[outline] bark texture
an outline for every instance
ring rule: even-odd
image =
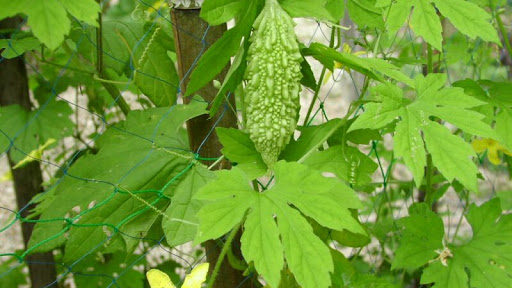
[[[227,25],[211,26],[199,17],[200,9],[172,9],[171,14],[174,26],[174,36],[178,61],[178,72],[182,82],[180,88],[184,95],[189,79],[190,71],[199,56],[224,34]],[[221,145],[216,134],[212,129],[216,127],[236,127],[236,116],[230,108],[224,112],[220,111],[218,115],[209,119],[208,115],[199,116],[186,122],[191,150],[199,153],[201,157],[212,158],[221,156]],[[226,258],[225,258],[214,286],[216,288],[235,288],[254,287],[252,282],[244,277],[242,272],[231,267]],[[208,241],[205,245],[208,261],[213,268],[223,246],[216,241]],[[210,83],[196,93],[211,104],[218,90],[213,87],[213,83]],[[232,242],[234,254],[240,256],[240,244],[238,239]],[[215,168],[220,169],[230,169],[229,161],[223,161]],[[226,67],[219,75],[217,79],[222,82],[226,75],[228,68]],[[185,104],[191,101],[189,97],[184,99]],[[232,98],[230,106],[235,107],[235,102]],[[207,33],[202,44],[201,39],[208,29]],[[211,164],[213,161],[205,161],[204,164]]]
[[[0,63],[0,105],[4,106],[16,104],[27,110],[31,110],[31,104],[29,96],[28,78],[24,61],[22,57],[11,59],[3,59]],[[42,191],[42,176],[39,162],[32,162],[22,168],[14,169],[11,168],[16,164],[11,161],[10,152],[8,158],[12,173],[16,195],[17,204],[19,209],[26,206],[35,195]],[[38,288],[45,287],[56,280],[56,272],[54,264],[54,260],[52,252],[45,252],[47,253],[32,254],[25,259],[28,265],[31,283],[33,288]],[[16,29],[21,22],[19,18],[9,18],[4,20],[0,21],[0,30],[9,29]],[[23,239],[25,248],[33,231],[34,223],[29,223],[23,222],[21,226]],[[34,207],[31,205],[20,214],[25,218]],[[0,36],[2,39],[10,36],[5,34]]]

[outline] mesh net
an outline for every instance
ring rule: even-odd
[[[102,114],[88,106],[83,96],[82,86],[74,87],[76,98],[63,95],[59,86],[65,77],[92,77],[95,71],[84,70],[72,64],[82,57],[81,50],[84,46],[98,47],[97,39],[90,34],[91,28],[75,19],[74,27],[82,31],[74,31],[74,43],[67,59],[56,62],[44,58],[44,51],[35,53],[43,64],[58,68],[58,75],[47,73],[34,61],[24,60],[30,74],[52,92],[30,116],[23,128],[13,134],[5,131],[0,132],[10,143],[1,156],[5,164],[9,150],[14,151],[39,162],[47,178],[56,180],[45,184],[45,192],[38,195],[23,207],[0,207],[3,215],[0,231],[0,236],[19,234],[19,223],[62,223],[61,227],[50,236],[30,244],[28,248],[20,244],[0,250],[0,260],[4,268],[0,272],[0,280],[15,279],[26,264],[55,265],[58,273],[57,279],[43,287],[56,287],[58,283],[72,283],[79,287],[143,287],[144,276],[141,272],[150,267],[157,267],[169,272],[174,279],[194,268],[199,263],[204,262],[207,256],[202,248],[187,245],[170,248],[160,230],[143,235],[125,233],[123,226],[148,216],[148,211],[160,218],[168,217],[162,208],[169,204],[171,199],[166,191],[175,187],[199,161],[216,161],[220,159],[201,156],[202,148],[230,106],[226,105],[219,119],[211,129],[196,151],[185,150],[181,147],[158,147],[158,137],[164,122],[174,117],[176,106],[171,107],[159,114],[151,133],[138,134],[123,126],[111,126],[123,117],[117,109],[124,97],[131,97],[128,104],[141,106],[140,97],[134,97],[130,87],[137,72],[160,83],[164,87],[172,87],[179,96],[181,84],[168,82],[157,74],[153,75],[137,69],[135,55],[145,48],[140,44],[151,40],[162,21],[169,24],[175,29],[182,29],[173,23],[166,9],[154,9],[152,5],[141,0],[137,0],[138,10],[147,11],[154,14],[153,21],[145,26],[145,31],[130,49],[129,68],[130,72],[123,83],[112,81],[119,91],[118,95],[106,105],[109,114]],[[129,135],[156,146],[134,161],[132,167],[122,167],[127,172],[119,176],[116,182],[106,181],[102,178],[91,178],[73,174],[69,171],[73,164],[88,151],[107,129],[115,129],[118,135]],[[94,130],[90,138],[84,141],[78,133],[71,143],[63,143],[59,148],[64,154],[60,157],[35,157],[31,152],[17,146],[16,139],[37,124],[38,120],[47,108],[52,106],[56,101],[63,101],[72,108],[78,132],[85,129]],[[77,211],[72,216],[68,213],[40,219],[22,216],[33,204],[40,201],[68,178],[72,178],[90,186],[97,185],[99,191],[108,191],[99,201]],[[93,248],[81,253],[71,261],[64,261],[60,247],[54,253],[55,263],[30,261],[27,256],[44,246],[67,236],[70,230],[94,228],[101,227],[104,234],[99,241],[94,239]],[[160,148],[182,160],[159,188],[133,190],[125,187],[134,170],[151,167],[152,153]],[[341,70],[336,72],[322,90],[316,91],[307,90],[303,93],[307,99],[313,99],[311,116],[306,124],[311,125],[325,122],[342,111],[327,112],[326,104],[332,91],[339,88],[342,78],[351,80],[357,97],[366,90],[350,71]],[[137,209],[112,221],[89,221],[85,225],[79,220],[116,200],[121,195],[138,202]],[[374,191],[371,197],[387,199],[388,204],[392,203],[387,192],[390,176],[394,162],[393,157],[386,162],[379,154],[382,149],[378,141],[373,141],[368,153],[378,164],[379,181],[371,184],[381,188]],[[136,242],[133,255],[125,255],[120,259],[105,259],[108,254],[116,255],[116,238],[120,234],[124,240]],[[329,42],[328,26],[316,22],[314,31],[304,43],[316,41]],[[206,50],[207,44],[205,40],[209,29],[202,35],[196,35],[194,31],[181,31],[193,37],[202,48],[202,53],[196,57],[195,64]],[[371,212],[379,214],[382,201],[375,201],[367,216],[360,216],[362,222],[370,222]],[[351,255],[370,254],[370,261],[379,261],[365,248],[357,248],[347,252]],[[102,50],[103,56],[108,61],[123,63],[124,59],[118,59],[108,51]],[[398,211],[396,218],[411,204],[405,201],[390,209]],[[13,34],[23,33],[24,21]],[[253,276],[248,275],[238,286],[241,286]],[[404,33],[403,38],[413,39],[411,33]],[[417,59],[421,57],[419,50],[414,52]],[[360,105],[355,114],[365,109]],[[267,183],[259,183],[263,187],[267,187],[271,180]],[[222,248],[223,239],[216,242]],[[185,74],[185,78],[191,73],[193,67]],[[96,81],[110,81],[96,77]],[[93,188],[83,193],[94,193]],[[345,39],[349,42],[355,39]]]

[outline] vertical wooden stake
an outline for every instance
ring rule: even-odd
[[[181,81],[181,91],[184,96],[189,80],[189,76],[194,64],[199,56],[224,34],[227,29],[226,25],[211,26],[199,17],[200,9],[173,8],[171,12],[178,63],[178,71]],[[222,146],[215,132],[211,133],[213,127],[236,127],[236,116],[231,109],[221,111],[210,119],[208,115],[199,116],[186,122],[191,150],[199,153],[201,157],[212,158],[220,157]],[[245,277],[242,272],[231,267],[227,260],[223,261],[218,277],[213,288],[252,287],[251,281],[244,281]],[[208,262],[214,267],[222,247],[215,241],[208,241],[205,245]],[[196,93],[211,104],[218,90],[210,83]],[[234,241],[233,248],[235,255],[240,255],[239,238]],[[218,169],[230,168],[229,162],[224,160],[217,165]],[[216,79],[222,82],[227,74],[227,66]],[[188,96],[183,102],[188,103],[192,100]],[[231,106],[235,107],[234,99],[231,99]],[[205,164],[209,165],[215,161],[205,161]]]
[[[220,38],[227,29],[225,25],[211,26],[199,17],[200,9],[178,9],[174,8],[171,12],[172,20],[174,27],[174,34],[176,50],[178,62],[178,71],[181,81],[180,89],[183,95],[185,94],[193,64],[197,62],[197,58],[217,40]],[[218,127],[236,127],[236,116],[231,109],[224,111],[221,110],[218,115],[209,119],[209,115],[205,115],[192,119],[187,123],[191,150],[197,152],[204,139],[208,138],[199,151],[202,157],[220,157],[222,147],[215,132],[208,137],[208,135],[218,120]],[[196,93],[202,97],[205,101],[212,102],[217,93],[217,89],[213,85],[212,81]],[[217,79],[222,82],[226,75],[228,66],[218,75]],[[229,169],[227,161],[223,161],[220,166]],[[192,97],[186,97],[183,102],[189,103]],[[235,107],[234,99],[232,97],[231,104]],[[204,41],[200,42],[205,33]]]

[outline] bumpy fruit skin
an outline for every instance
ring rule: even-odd
[[[246,129],[255,145],[256,149],[260,152],[265,163],[271,168],[277,160],[280,153],[288,143],[295,130],[297,123],[297,115],[300,105],[299,95],[301,90],[300,81],[302,76],[300,64],[302,60],[297,39],[294,30],[294,23],[290,16],[284,11],[276,0],[266,0],[265,6],[261,13],[255,21],[254,28],[248,53],[248,65],[245,77],[247,81],[246,92],[246,112],[247,118]]]

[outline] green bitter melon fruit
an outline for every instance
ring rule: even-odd
[[[269,168],[273,166],[284,147],[288,144],[297,124],[297,116],[300,105],[299,95],[301,90],[300,82],[302,77],[301,70],[302,57],[294,30],[295,25],[291,17],[284,11],[276,0],[266,0],[265,6],[254,24],[254,31],[250,39],[251,43],[248,52],[248,65],[245,77],[247,81],[245,102],[247,119],[246,128],[256,148]]]

